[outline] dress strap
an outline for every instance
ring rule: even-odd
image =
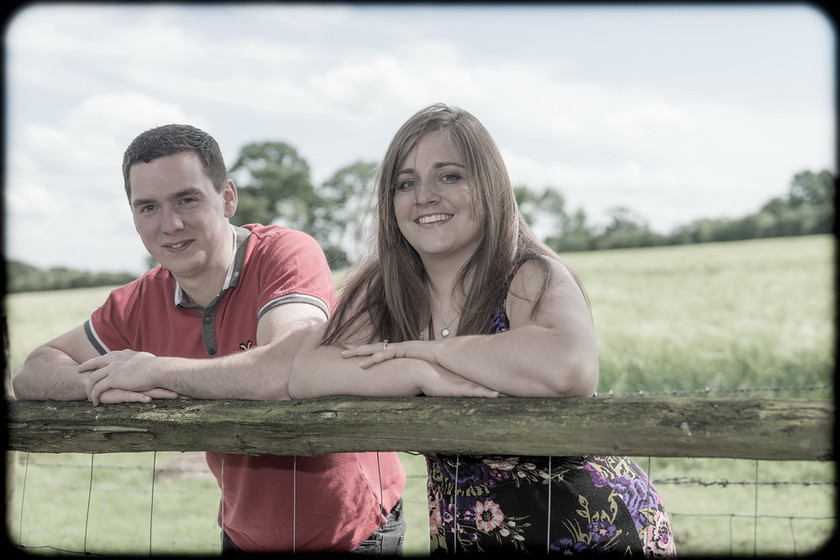
[[[496,307],[493,313],[489,334],[493,334],[505,331],[509,329],[509,321],[506,312],[506,307],[505,303],[510,286],[515,275],[527,259],[525,259],[516,264],[508,276],[506,281],[497,301]]]

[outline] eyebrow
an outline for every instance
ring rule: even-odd
[[[169,195],[168,199],[172,200],[176,200],[186,196],[200,194],[200,190],[196,188],[188,188]],[[132,207],[139,207],[144,206],[148,204],[153,204],[158,201],[155,199],[148,198],[146,199],[137,199],[132,202]]]
[[[454,166],[465,170],[465,166],[460,163],[443,161],[445,162],[437,162],[433,164],[433,169],[438,169],[449,166]],[[396,175],[407,174],[411,174],[416,172],[413,168],[407,168],[400,171]]]

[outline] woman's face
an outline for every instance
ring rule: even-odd
[[[436,131],[426,134],[400,164],[397,175],[393,200],[395,215],[400,231],[412,247],[417,251],[424,263],[428,263],[429,259],[449,259],[464,262],[475,252],[479,243],[479,224],[473,216],[471,209],[471,193],[470,182],[462,155],[458,149],[445,132]]]

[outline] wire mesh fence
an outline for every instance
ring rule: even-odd
[[[205,463],[203,453],[158,452],[99,454],[69,453],[55,454],[8,452],[7,538],[11,547],[31,553],[96,556],[121,555],[221,554],[221,542],[217,514],[220,491]],[[807,556],[824,550],[837,531],[835,462],[663,457],[634,457],[648,472],[668,508],[679,555],[718,556]],[[425,494],[425,462],[420,454],[400,453],[409,478],[404,497],[407,529],[405,553],[410,556],[422,556],[428,553],[428,517]],[[831,387],[783,388],[814,393],[830,391]]]

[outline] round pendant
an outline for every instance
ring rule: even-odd
[[[442,337],[446,337],[450,334],[450,330],[446,327],[444,327],[440,332]]]

